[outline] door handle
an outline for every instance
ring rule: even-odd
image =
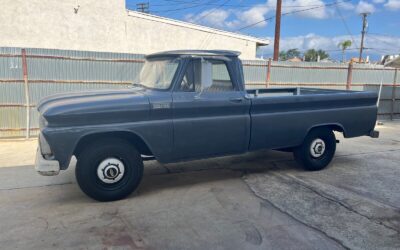
[[[231,101],[229,102],[239,103],[243,102],[243,98],[241,97],[237,98],[233,98],[229,99]]]

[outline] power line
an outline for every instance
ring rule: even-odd
[[[330,49],[324,50],[323,48],[324,51],[331,52],[336,52],[334,51],[340,52],[343,50],[341,49]],[[358,48],[350,48],[345,50],[356,50],[357,52]],[[367,50],[368,49],[370,48],[363,48]]]
[[[191,3],[196,2],[200,2],[203,0],[193,0],[189,1],[177,0],[163,0],[164,2],[168,2],[183,3]]]
[[[200,9],[193,14],[193,16],[203,13],[204,13],[209,6],[208,5],[205,7]],[[214,4],[220,1],[221,0],[212,1],[214,2]],[[204,18],[202,17],[200,17],[200,20]],[[211,13],[215,11],[214,9]],[[217,4],[220,5],[220,3]],[[197,19],[196,22],[198,22]],[[208,13],[207,16],[209,15]],[[209,1],[208,3],[210,3]]]
[[[308,6],[300,5],[283,5],[284,8],[304,8],[321,6],[321,4],[316,4],[314,5],[306,5]],[[251,5],[233,4],[228,4],[224,5],[227,7],[238,8],[251,8],[257,6],[255,5]],[[177,2],[173,5],[185,5],[198,2],[199,1],[193,2],[179,2],[181,1]],[[167,4],[152,4],[153,8],[155,6],[159,7],[162,6],[171,6],[171,3]],[[219,4],[214,3],[210,3],[208,4],[204,3],[200,5],[209,6],[218,6]],[[275,8],[275,5],[264,5],[262,6],[268,7]],[[160,12],[165,11],[169,11],[169,9],[165,9],[167,10],[157,10]]]
[[[400,38],[399,36],[392,35],[388,34],[378,33],[374,33],[368,32],[368,34],[384,36],[396,38]]]
[[[300,5],[283,5],[283,7],[288,8],[304,8],[321,6],[321,4],[317,4],[313,5],[306,5],[308,6]],[[233,4],[227,4],[226,7],[241,8],[250,8],[255,7],[255,5],[251,5]],[[165,6],[171,6],[171,4],[152,4],[152,6],[158,6],[156,7]],[[210,6],[218,6],[218,4],[212,3],[211,3],[207,5]],[[265,5],[263,6],[268,7],[275,8],[275,5]],[[184,5],[189,3],[177,3],[174,5]],[[203,4],[204,6],[207,4]],[[158,10],[161,11],[163,10]]]
[[[171,6],[171,2],[173,2],[173,5],[182,5],[182,7],[180,8],[158,10],[152,11],[157,13],[168,12],[179,11],[204,6],[208,7],[209,6],[218,6],[221,4],[215,3],[218,1],[205,2],[205,3],[200,0],[187,1],[173,0],[163,0],[170,3],[160,4],[152,4],[152,7],[157,6]],[[300,5],[283,5],[284,8],[303,8],[316,7],[325,6],[320,4],[315,4],[313,5],[306,5],[308,6]],[[225,4],[224,6],[228,7],[237,8],[251,8],[256,6],[258,5],[253,5],[233,4]],[[264,5],[262,6],[268,7],[275,8],[275,5]],[[183,7],[184,6],[189,4],[195,4],[195,5]]]
[[[293,11],[284,13],[282,13],[282,16],[298,13],[312,10],[317,9],[324,7],[335,6],[333,5],[341,4],[343,3],[353,1],[351,0],[343,0],[345,1],[335,2],[318,6],[306,9]],[[240,31],[254,26],[258,24],[275,18],[275,16],[271,16],[271,17],[266,18],[257,22],[253,23],[243,27],[236,30],[234,31]]]
[[[165,10],[151,11],[155,13],[160,13],[171,12],[184,10],[191,9],[199,7],[210,4],[211,3],[216,1],[209,1],[205,3],[201,3],[190,6],[178,8]]]
[[[371,38],[386,44],[391,47],[393,48],[391,49],[400,50],[400,47],[394,47],[394,44],[393,44],[389,42],[379,38],[373,35],[372,37],[371,34],[369,34],[370,36],[367,37],[370,38]]]
[[[333,54],[335,54],[334,52],[340,52],[343,50],[339,49],[313,49],[317,51],[320,50],[321,50],[325,52],[333,52]],[[297,49],[297,51],[303,54],[309,51],[311,49],[301,49],[303,50]],[[354,51],[358,51],[358,49],[356,48],[351,48],[346,50]],[[265,53],[267,54],[263,54],[266,55],[273,55],[273,53]],[[373,48],[365,48],[365,50],[370,50]]]
[[[343,23],[348,34],[351,37],[352,43],[358,50],[358,46],[357,46],[354,38],[347,24],[347,23],[344,18],[338,6],[336,4],[336,10],[340,17]]]
[[[218,6],[218,7],[214,9],[205,15],[203,16],[198,20],[196,20],[197,22],[203,19],[207,16],[214,12],[215,11],[219,8],[220,8],[227,5],[227,3],[231,0],[228,0],[226,1]],[[276,42],[275,41],[274,46],[277,46],[278,43],[278,48],[279,46],[279,42],[280,41]],[[279,49],[279,48],[277,50],[278,52],[275,53],[277,58],[279,53]],[[318,6],[320,6],[319,4]],[[303,7],[302,5],[301,7]]]
[[[392,46],[394,45],[386,41],[376,37],[376,36],[372,34],[372,37],[371,34],[369,34],[368,38],[370,38],[374,39],[378,41],[380,41],[388,45]]]
[[[169,2],[173,2],[177,4],[189,4],[197,2],[197,3],[203,1],[201,0],[184,1],[182,0],[161,0],[168,3],[169,4],[155,4],[157,5],[152,4],[152,6],[169,6],[172,4]],[[306,6],[304,5],[296,5],[298,6],[290,5],[285,5],[283,4],[284,7],[310,7],[319,6],[322,4],[313,4],[315,5],[310,4]],[[250,7],[254,7],[260,4],[252,4],[248,5],[238,4],[232,4],[230,5],[225,5],[227,6],[231,6]],[[267,5],[262,4],[263,6],[270,7],[275,7],[275,5]],[[316,2],[314,3],[320,3],[320,0],[316,0],[311,2],[310,3]],[[210,5],[219,5],[215,3],[210,3],[212,4],[207,4]]]
[[[380,51],[383,53],[400,53],[400,47],[394,47],[394,44],[384,40],[376,36],[382,36],[389,37],[397,39],[400,39],[400,37],[391,35],[375,33],[372,33],[368,32],[369,35],[368,38],[371,38],[377,41],[379,41],[391,47],[392,48],[370,48],[370,49],[378,51]]]
[[[394,54],[399,53],[399,51],[387,49],[388,48],[365,48],[367,49],[375,51],[386,54]]]
[[[229,2],[232,0],[225,0],[227,1],[223,1],[225,2],[219,5],[219,6],[215,8],[210,10],[209,12],[202,16],[201,17],[201,18],[195,21],[199,22],[200,21],[214,12],[220,8],[224,6]]]
[[[183,1],[179,1],[177,0],[173,1],[169,1],[163,0],[167,2],[168,3],[158,4],[152,4],[152,6],[167,6],[171,7],[171,5],[175,5],[173,6],[180,5],[185,5],[197,3],[202,2],[202,0]]]

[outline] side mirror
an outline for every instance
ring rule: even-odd
[[[204,60],[201,60],[201,77],[200,75],[201,83],[201,92],[205,90],[206,90],[212,86],[212,63],[208,61]]]

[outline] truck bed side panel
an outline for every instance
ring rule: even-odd
[[[344,133],[345,137],[353,137],[366,135],[374,128],[377,115],[377,109],[376,105],[377,97],[377,93],[367,92],[346,92],[344,93],[321,94],[278,97],[271,97],[253,98],[251,107],[252,131],[249,149],[254,150],[265,148],[271,149],[292,147],[300,145],[307,134],[314,127],[326,125],[331,125],[342,128]]]

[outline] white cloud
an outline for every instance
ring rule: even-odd
[[[315,9],[299,12],[295,15],[302,17],[311,18],[322,19],[330,17],[329,13],[324,5],[325,3],[321,0],[290,0],[288,1],[284,1],[283,4],[283,13],[286,12],[305,10],[306,9],[316,7]],[[270,1],[275,2],[274,0],[270,0]],[[297,6],[301,6],[302,7],[297,7]]]
[[[354,10],[355,8],[355,7],[352,3],[348,2],[343,2],[337,5],[337,6],[342,9],[345,10]]]
[[[385,0],[372,0],[372,2],[376,4],[380,4],[385,2]]]
[[[242,11],[235,9],[217,9],[215,8],[204,11],[196,15],[192,14],[187,15],[183,18],[187,21],[219,28],[223,28],[234,29],[254,24],[254,27],[265,27],[269,21],[264,19],[275,16],[276,0],[268,0],[263,4],[258,4],[246,10]],[[304,10],[310,8],[310,6],[317,7],[316,9],[298,12],[293,14],[298,17],[320,19],[331,17],[332,12],[327,10],[322,0],[288,0],[283,2],[282,13]],[[355,8],[352,4],[348,3],[339,4],[339,6],[344,9]]]
[[[280,42],[280,50],[286,50],[296,48],[301,51],[305,51],[309,49],[338,50],[338,44],[342,41],[347,40],[351,40],[350,36],[343,35],[343,36],[330,37],[322,36],[311,33],[309,34],[300,36],[288,37],[282,38]],[[264,47],[265,52],[272,52],[273,48],[273,44]],[[356,39],[356,44],[360,40]],[[273,39],[270,38],[270,41],[273,42]],[[352,47],[356,48],[354,45]]]
[[[366,2],[361,0],[358,4],[356,8],[356,12],[359,13],[373,13],[375,10],[375,8],[373,4]]]
[[[185,16],[185,20],[186,20],[193,23],[200,23],[206,25],[207,25],[218,28],[224,28],[224,27],[229,25],[228,19],[230,15],[230,11],[228,10],[216,9],[212,9],[204,11],[197,15],[190,14]]]
[[[325,50],[332,55],[337,55],[338,60],[340,57],[340,51],[338,45],[341,42],[345,40],[352,40],[351,36],[345,35],[336,36],[332,37],[322,36],[311,33],[306,35],[301,36],[287,37],[281,38],[280,45],[280,50],[286,50],[296,48],[300,51],[303,52],[309,49],[320,49]],[[365,47],[370,49],[365,49],[365,55],[370,55],[393,54],[399,53],[400,49],[400,37],[396,37],[388,36],[367,34],[365,42]],[[354,36],[355,44],[351,45],[350,51],[357,55],[360,42],[360,36]],[[264,55],[273,53],[273,38],[267,38],[271,40],[271,44],[262,48]]]
[[[394,11],[399,10],[400,10],[400,0],[390,0],[384,5],[386,9]]]
[[[271,11],[273,7],[270,7],[266,4],[259,4],[261,5],[256,5],[245,11],[239,11],[230,9],[226,10],[218,9],[211,9],[204,11],[199,14],[195,15],[191,14],[185,16],[184,19],[190,22],[197,23],[214,27],[219,28],[224,28],[233,29],[241,27],[252,24],[256,27],[263,27],[267,25],[267,21],[262,21],[266,18],[265,15]]]
[[[294,11],[300,11],[300,12],[294,14],[294,15],[302,17],[311,18],[321,19],[329,17],[330,15],[325,6],[324,7],[325,3],[321,0],[287,0],[282,2],[282,13],[286,13]],[[271,7],[275,10],[276,4],[276,0],[268,0],[266,3],[267,6]],[[305,10],[310,8],[314,8],[315,6],[315,9],[304,11],[300,10]]]
[[[238,12],[237,11],[236,16],[240,21],[241,25],[245,26],[246,25],[257,23],[254,27],[262,27],[267,25],[267,22],[261,20],[265,19],[265,15],[273,9],[268,5],[264,4],[265,5],[257,5],[253,7],[248,10],[242,12]]]

